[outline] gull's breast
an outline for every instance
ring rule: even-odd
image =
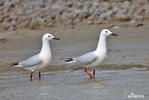
[[[95,67],[96,67],[103,63],[107,58],[107,53],[106,52],[104,53],[101,54],[103,55],[97,56],[97,59],[95,61],[88,65],[88,66]]]
[[[45,67],[50,64],[50,63],[52,59],[52,55],[51,54],[47,54],[43,56],[42,55],[43,63],[39,66],[43,68],[44,67]]]

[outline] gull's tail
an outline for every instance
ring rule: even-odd
[[[23,66],[19,65],[19,62],[14,62],[16,63],[12,63],[11,66],[16,67],[21,67]]]
[[[64,60],[68,63],[75,63],[76,61],[75,62],[73,58],[67,58]]]
[[[19,62],[14,62],[16,63],[12,63],[11,66],[17,66]]]
[[[73,58],[65,58],[67,59],[64,61],[69,62],[73,61]]]

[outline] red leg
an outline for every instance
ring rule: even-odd
[[[39,70],[39,82],[41,78],[41,74]]]
[[[30,81],[32,81],[33,72],[31,72],[30,75]]]
[[[84,72],[88,74],[90,77],[91,80],[93,78],[91,74],[88,72],[87,73],[87,69],[86,66]]]
[[[95,78],[95,74],[96,70],[95,68],[93,71],[93,78]]]

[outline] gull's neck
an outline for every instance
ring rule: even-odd
[[[42,39],[42,47],[40,53],[41,56],[46,56],[51,55],[51,51],[49,43],[49,41],[45,39]]]
[[[100,36],[97,47],[95,51],[96,54],[99,54],[101,52],[106,52],[107,48],[106,50],[106,36],[102,35],[100,35]]]

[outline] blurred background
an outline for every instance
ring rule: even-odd
[[[149,0],[0,0],[0,31],[3,30],[7,30],[28,29],[42,29],[48,27],[55,27],[59,25],[76,25],[81,24],[98,25],[108,25],[111,27],[115,26],[115,25],[128,27],[132,26],[133,27],[145,26],[148,24],[149,20]],[[112,25],[110,24],[108,23],[112,23]]]
[[[137,99],[145,100],[149,100],[149,28],[149,0],[0,0],[0,100],[77,100],[126,100],[130,99],[139,100]],[[92,80],[89,80],[88,76],[84,73],[83,66],[72,66],[65,63],[65,58],[72,57],[76,57],[90,51],[95,50],[99,37],[100,32],[104,27],[119,35],[116,37],[110,37],[107,39],[108,57],[107,61],[97,67],[96,78]],[[55,36],[60,38],[60,41],[50,41],[53,56],[52,61],[49,66],[41,71],[42,77],[41,81],[38,81],[38,73],[35,72],[33,76],[34,77],[33,82],[29,81],[29,72],[22,69],[12,67],[10,64],[16,62],[21,61],[39,52],[41,48],[41,37],[47,32]],[[87,70],[91,72],[92,68]],[[128,98],[128,96],[132,96],[132,98]],[[135,97],[144,96],[140,98]]]

